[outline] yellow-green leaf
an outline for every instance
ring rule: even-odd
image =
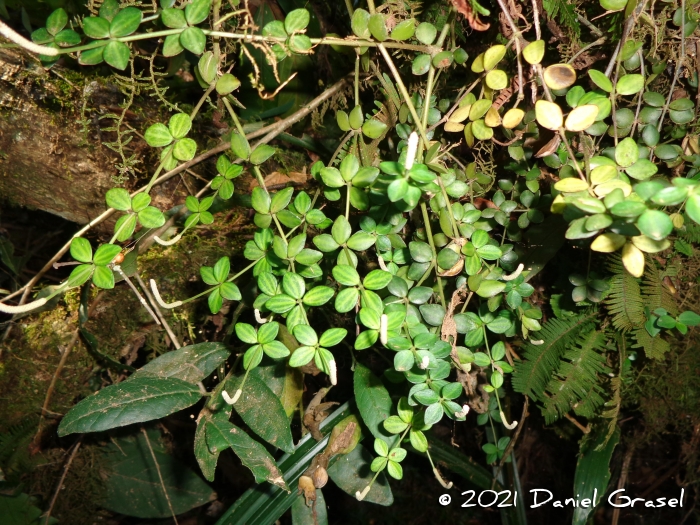
[[[502,122],[503,127],[507,129],[512,129],[520,124],[525,114],[524,111],[518,108],[512,108],[507,111],[503,117]]]
[[[561,192],[566,193],[573,193],[588,190],[589,187],[587,182],[575,177],[570,177],[561,180],[557,182],[554,186],[555,189]]]
[[[537,100],[535,107],[536,119],[540,125],[547,129],[553,130],[557,130],[563,125],[563,116],[561,108],[557,104],[543,100]]]
[[[632,243],[626,243],[622,250],[622,260],[625,267],[629,273],[635,277],[639,277],[643,276],[645,263],[644,253]]]
[[[488,49],[484,54],[483,60],[483,64],[484,70],[488,71],[493,69],[504,57],[506,52],[506,46],[499,44],[497,44]]]
[[[565,126],[565,130],[574,132],[583,131],[593,125],[597,116],[599,111],[598,106],[591,104],[587,104],[576,107],[572,110],[566,118]]]
[[[545,42],[542,40],[537,40],[532,42],[525,47],[522,52],[524,59],[530,64],[539,64],[543,58],[545,50]]]
[[[591,244],[591,250],[603,253],[611,253],[616,251],[624,245],[626,241],[626,237],[622,235],[613,233],[605,233],[598,236]]]

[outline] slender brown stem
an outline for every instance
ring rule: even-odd
[[[57,484],[48,508],[45,514],[44,525],[49,525],[51,514],[66,477],[70,469],[72,463],[82,443],[83,435],[81,435],[74,446],[65,464],[59,480]]]
[[[178,340],[162,313],[157,303],[151,293],[147,285],[143,281],[141,277],[138,273],[135,273],[136,280],[146,296],[152,307],[166,331],[176,349],[182,348]]]

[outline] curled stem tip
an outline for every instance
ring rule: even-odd
[[[256,321],[260,324],[264,324],[267,323],[268,319],[261,316],[260,310],[256,308],[255,310],[254,308],[254,313]]]
[[[358,501],[362,501],[366,496],[370,490],[371,486],[372,485],[367,485],[361,492],[357,490],[355,496]]]
[[[514,429],[518,424],[518,421],[514,420],[512,423],[508,423],[508,422],[503,411],[501,409],[500,414],[500,416],[503,423],[506,428],[510,430]]]
[[[470,409],[469,405],[465,404],[464,404],[461,411],[455,412],[455,417],[460,418],[465,417],[469,413]]]
[[[443,488],[447,489],[451,489],[453,485],[453,482],[444,480],[441,475],[437,468],[433,468],[433,472],[436,478]]]
[[[232,399],[226,390],[222,390],[222,396],[226,403],[230,405],[234,405],[240,397],[241,393],[242,395],[242,390],[238,388]]]
[[[165,246],[171,246],[177,243],[181,238],[184,232],[184,229],[183,232],[182,232],[171,239],[167,241],[164,240],[157,236],[154,236],[154,240],[159,244]]]
[[[520,263],[517,268],[514,272],[508,275],[502,276],[502,280],[506,281],[510,281],[516,279],[522,272],[524,268],[524,264]]]
[[[161,307],[168,309],[172,309],[182,305],[182,301],[177,301],[170,303],[164,302],[158,290],[156,282],[154,279],[150,279],[150,283],[151,289],[156,300]]]

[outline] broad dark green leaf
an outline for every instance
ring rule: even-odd
[[[88,263],[92,262],[92,249],[89,241],[81,237],[75,237],[71,242],[70,249],[70,253],[73,258],[78,261],[84,263]]]
[[[251,153],[250,158],[250,162],[256,165],[262,164],[275,154],[275,149],[267,144],[261,144]]]
[[[131,376],[130,381],[136,378],[156,376],[162,378],[174,378],[193,383],[200,381],[208,376],[231,355],[224,343],[212,342],[207,342],[198,344],[187,346],[174,351],[165,353],[148,363]]]
[[[183,10],[179,9],[171,8],[166,8],[161,13],[161,19],[164,25],[169,28],[183,28],[187,26],[187,21],[184,14]],[[178,35],[170,35],[173,36],[180,36]]]
[[[578,459],[574,481],[574,493],[578,494],[577,498],[594,500],[594,489],[597,497],[591,508],[577,507],[574,511],[572,525],[584,525],[587,521],[589,515],[600,502],[604,499],[610,477],[610,461],[614,450],[620,439],[620,429],[616,428],[612,435],[608,435],[607,424],[596,430],[593,435],[589,435],[583,440],[582,451]],[[596,449],[602,447],[601,451]]]
[[[165,217],[163,213],[158,209],[152,206],[147,206],[146,208],[138,212],[138,219],[141,225],[146,228],[152,228],[150,229],[158,228],[165,223]]]
[[[264,446],[253,439],[241,429],[229,422],[227,413],[222,411],[203,418],[205,425],[206,445],[212,453],[217,454],[230,447],[245,466],[251,470],[257,483],[267,481],[283,489],[288,490],[283,478],[272,456],[267,451]]]
[[[234,407],[245,423],[259,436],[271,444],[288,453],[293,453],[294,445],[286,413],[279,399],[266,384],[253,375],[249,375],[240,397]],[[231,395],[240,388],[243,377],[230,379],[226,386]]]
[[[372,373],[370,369],[359,363],[356,366],[354,374],[354,388],[355,398],[363,421],[370,431],[376,438],[384,440],[387,444],[392,445],[398,438],[387,433],[383,426],[383,421],[391,415],[392,405],[391,399],[387,390],[379,378]]]
[[[370,469],[370,465],[373,459],[372,455],[362,444],[357,444],[355,448],[348,454],[340,456],[331,466],[328,470],[329,476],[337,486],[351,496],[355,497],[357,491],[361,492],[368,485],[374,474]],[[386,477],[382,471],[377,478],[363,501],[388,506],[392,505],[394,501],[393,495]]]
[[[4,525],[35,525],[44,524],[45,520],[40,518],[42,511],[34,505],[38,502],[23,492],[14,496],[0,494],[0,513]],[[59,522],[55,518],[51,518],[50,525],[53,525]]]
[[[78,432],[96,432],[127,425],[161,418],[188,407],[197,402],[202,396],[197,387],[180,379],[149,377],[144,376],[106,387],[95,394],[81,401],[68,412],[61,422],[58,431],[59,437]]]
[[[195,25],[204,21],[208,16],[211,6],[211,0],[194,0],[185,7],[185,16],[188,24]]]
[[[176,515],[203,505],[215,498],[215,494],[207,484],[193,471],[184,464],[165,452],[154,432],[149,432],[152,455],[145,437],[141,432],[135,437],[117,439],[115,443],[110,443],[107,448],[109,455],[102,468],[106,493],[102,506],[114,512],[143,519],[152,518],[170,518],[171,512],[168,503],[168,497]],[[152,456],[155,455],[158,466],[157,470]],[[158,470],[164,481],[161,485]],[[167,498],[163,491],[163,484],[167,493]]]
[[[278,487],[270,485],[265,485],[251,488],[230,507],[216,523],[216,525],[269,525],[282,516],[286,510],[290,508],[298,495],[297,490],[287,493]],[[277,462],[289,487],[294,487],[302,473],[306,470],[314,456],[323,451],[328,443],[328,435],[333,427],[350,415],[350,404],[346,402],[321,423],[320,430],[325,437],[317,443],[309,433],[298,444],[293,455],[285,455]]]
[[[183,48],[197,55],[201,54],[204,50],[206,45],[206,37],[202,31],[202,30],[197,27],[190,27],[185,29],[180,36],[179,41]]]

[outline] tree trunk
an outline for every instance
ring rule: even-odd
[[[106,191],[113,186],[115,155],[107,149],[81,143],[82,134],[80,123],[83,91],[81,82],[72,83],[67,79],[75,74],[57,66],[49,72],[37,59],[19,49],[0,48],[0,201],[33,209],[44,210],[79,224],[85,224],[105,210],[104,196]],[[110,98],[115,106],[119,103],[120,93],[93,82],[89,85]]]

